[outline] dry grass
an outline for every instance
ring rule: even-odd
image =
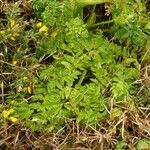
[[[150,138],[150,122],[149,115],[145,114],[141,108],[139,112],[135,114],[132,112],[126,112],[120,119],[116,120],[112,120],[110,119],[104,122],[100,122],[96,129],[91,126],[79,126],[72,120],[67,122],[65,127],[61,129],[57,132],[49,133],[33,133],[28,129],[23,126],[15,125],[6,125],[1,128],[0,135],[1,135],[0,144],[1,149],[27,150],[31,149],[42,150],[42,149],[61,150],[113,150],[117,141],[122,140],[127,143],[126,148],[130,150],[134,150],[136,146],[138,140],[145,138]]]

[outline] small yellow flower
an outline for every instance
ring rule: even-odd
[[[32,90],[30,86],[26,87],[22,87],[24,88],[20,87],[18,90],[18,92],[23,91],[24,93],[28,93],[31,94],[32,92]]]
[[[41,28],[42,26],[42,22],[38,22],[36,25],[37,28]]]
[[[15,32],[11,35],[14,37],[18,37],[19,35],[19,34]]]
[[[23,80],[27,80],[29,78],[25,76],[24,78],[23,76]]]
[[[22,91],[26,93],[28,91],[27,87],[23,87],[22,90]]]
[[[10,117],[9,120],[15,123],[15,121],[16,123],[18,119],[14,117]]]
[[[31,90],[32,91],[30,86],[28,86],[27,89],[28,93],[31,94]]]
[[[8,110],[4,110],[2,113],[2,114],[4,118],[8,118],[8,116],[14,112],[14,109],[10,109]]]
[[[16,59],[15,61],[14,59],[12,62],[13,65],[16,65],[17,63]]]
[[[17,47],[17,52],[20,52],[21,47],[19,47],[18,49]]]
[[[2,113],[2,114],[4,118],[8,118],[8,117],[10,113],[7,111],[5,109]]]
[[[11,40],[15,41],[15,38],[14,37],[10,37]]]
[[[39,32],[48,32],[48,27],[44,25],[39,29]]]
[[[0,34],[5,34],[5,31],[1,30],[3,31],[0,31]]]
[[[13,20],[10,20],[10,26],[11,28],[14,27],[15,23],[15,20],[11,19]]]
[[[58,33],[55,31],[51,33],[51,37],[55,38],[56,37]]]

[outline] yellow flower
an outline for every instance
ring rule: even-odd
[[[15,23],[15,20],[11,19],[13,20],[10,20],[10,26],[11,28],[14,27]]]
[[[32,90],[30,86],[26,87],[24,87],[19,91],[23,91],[23,92],[31,94],[32,92]]]
[[[0,31],[0,34],[5,34],[5,31],[1,30],[3,31]]]
[[[10,109],[8,110],[4,110],[2,113],[2,114],[4,118],[8,118],[8,116],[14,112],[14,109]]]
[[[15,38],[14,38],[12,33],[8,34],[9,38],[14,41],[15,41]]]
[[[9,120],[15,123],[18,119],[14,117],[10,117]]]
[[[39,29],[39,32],[48,32],[48,27],[44,25]]]
[[[14,59],[12,62],[13,65],[16,65],[17,63],[16,59],[15,61]]]
[[[23,87],[22,90],[22,91],[26,93],[28,91],[27,87]]]
[[[13,33],[12,34],[13,37],[18,37],[19,35],[19,34],[15,32]]]
[[[8,118],[8,117],[10,113],[7,111],[5,109],[2,113],[2,114],[4,118]]]
[[[31,94],[31,87],[29,85],[27,88],[28,93]]]
[[[18,49],[17,47],[17,52],[20,52],[21,47],[19,47]]]
[[[23,80],[27,80],[29,78],[25,76],[24,78],[23,76]]]
[[[11,40],[15,41],[15,38],[14,37],[10,37]]]
[[[51,37],[55,38],[56,37],[58,33],[55,31],[51,33]]]
[[[37,28],[41,28],[42,26],[42,22],[38,22],[36,25]]]

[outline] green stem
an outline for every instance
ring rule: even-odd
[[[95,24],[96,19],[95,8],[96,10],[96,5],[93,5],[93,9],[92,7],[91,13],[86,23],[87,24],[87,28],[89,28],[94,24]]]
[[[74,11],[74,14],[76,17],[78,13],[79,15],[80,10],[84,7],[88,5],[95,5],[105,3],[112,3],[113,0],[70,0],[71,5]]]
[[[83,19],[83,9],[81,9],[81,19]]]
[[[96,6],[95,4],[92,9],[91,14],[95,12]]]
[[[96,27],[104,24],[108,24],[114,22],[114,20],[107,20],[109,21],[105,21],[97,23],[91,26],[92,27]]]
[[[78,5],[83,6],[90,5],[94,5],[104,3],[110,3],[113,1],[111,0],[75,0]]]

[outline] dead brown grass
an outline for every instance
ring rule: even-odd
[[[117,141],[119,140],[124,141],[127,143],[126,149],[130,150],[134,150],[136,146],[138,140],[145,138],[150,138],[150,120],[149,115],[145,114],[142,109],[138,113],[134,114],[133,112],[126,112],[120,119],[114,120],[110,119],[104,122],[100,122],[98,126],[95,128],[91,126],[77,125],[74,120],[70,120],[67,122],[65,127],[56,132],[50,133],[33,133],[22,125],[11,125],[7,124],[1,128],[0,133],[0,149],[11,150],[11,149],[18,150],[28,150],[32,149],[39,150],[92,150],[113,150]]]

